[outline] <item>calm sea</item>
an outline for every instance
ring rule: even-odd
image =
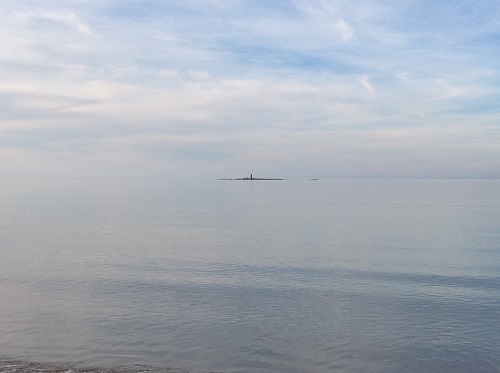
[[[0,188],[0,371],[5,372],[301,372],[500,372],[500,180],[315,180],[254,181],[119,179],[5,179]]]

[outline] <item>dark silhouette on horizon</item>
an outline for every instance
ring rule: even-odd
[[[254,178],[252,172],[249,177],[237,178],[222,178],[219,180],[251,180],[249,181],[258,180],[285,180],[287,179],[277,178]]]

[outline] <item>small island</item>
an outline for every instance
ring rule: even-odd
[[[222,178],[219,180],[251,180],[249,181],[258,180],[260,181],[265,180],[285,180],[287,179],[277,178],[259,178],[253,177],[253,173],[252,175],[251,173],[249,177],[237,178]]]

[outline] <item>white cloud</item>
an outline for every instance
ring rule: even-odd
[[[318,36],[324,33],[341,42],[348,42],[354,37],[354,28],[347,20],[340,15],[338,9],[330,2],[322,0],[303,0],[296,3],[298,7],[309,19],[310,24],[319,31]]]
[[[189,76],[194,79],[197,80],[205,80],[209,79],[210,75],[208,72],[204,71],[197,71],[191,70],[193,71],[188,71]]]
[[[16,11],[14,14],[14,18],[19,22],[27,24],[34,24],[40,21],[45,21],[50,23],[62,25],[68,28],[73,29],[83,34],[91,34],[91,30],[88,24],[81,19],[77,14],[70,10],[63,10],[59,11]]]
[[[367,91],[371,94],[375,93],[375,90],[368,76],[366,75],[364,76],[362,76],[359,80],[364,87],[365,87]]]
[[[158,1],[154,11],[138,2],[139,13],[122,7],[120,2],[86,2],[53,3],[46,7],[34,2],[0,4],[0,81],[0,148],[10,161],[24,167],[29,163],[71,169],[71,161],[81,167],[86,159],[98,166],[96,172],[120,167],[122,173],[168,168],[196,174],[203,159],[204,171],[257,164],[292,170],[287,177],[302,174],[307,165],[325,175],[410,175],[413,167],[435,173],[458,168],[469,158],[470,169],[493,174],[500,138],[498,127],[498,46],[486,42],[495,25],[472,30],[457,26],[463,19],[442,19],[431,12],[428,20],[418,16],[428,11],[415,4],[415,18],[409,18],[408,9],[403,2],[387,7],[383,1],[358,2],[307,0],[273,3],[262,2],[259,9],[248,8],[246,2],[221,1],[214,3],[195,1],[172,4]],[[434,30],[449,38],[445,43],[424,37]],[[486,11],[478,20],[488,18]]]
[[[161,77],[172,78],[178,78],[180,75],[179,71],[176,69],[172,69],[167,68],[160,70],[159,74]]]

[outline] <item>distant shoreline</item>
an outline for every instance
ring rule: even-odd
[[[276,181],[285,180],[287,179],[277,178],[252,178],[247,177],[243,178],[222,178],[218,180],[224,180],[228,181],[232,180],[237,181],[255,181],[253,180],[262,181],[268,181],[272,180]]]

